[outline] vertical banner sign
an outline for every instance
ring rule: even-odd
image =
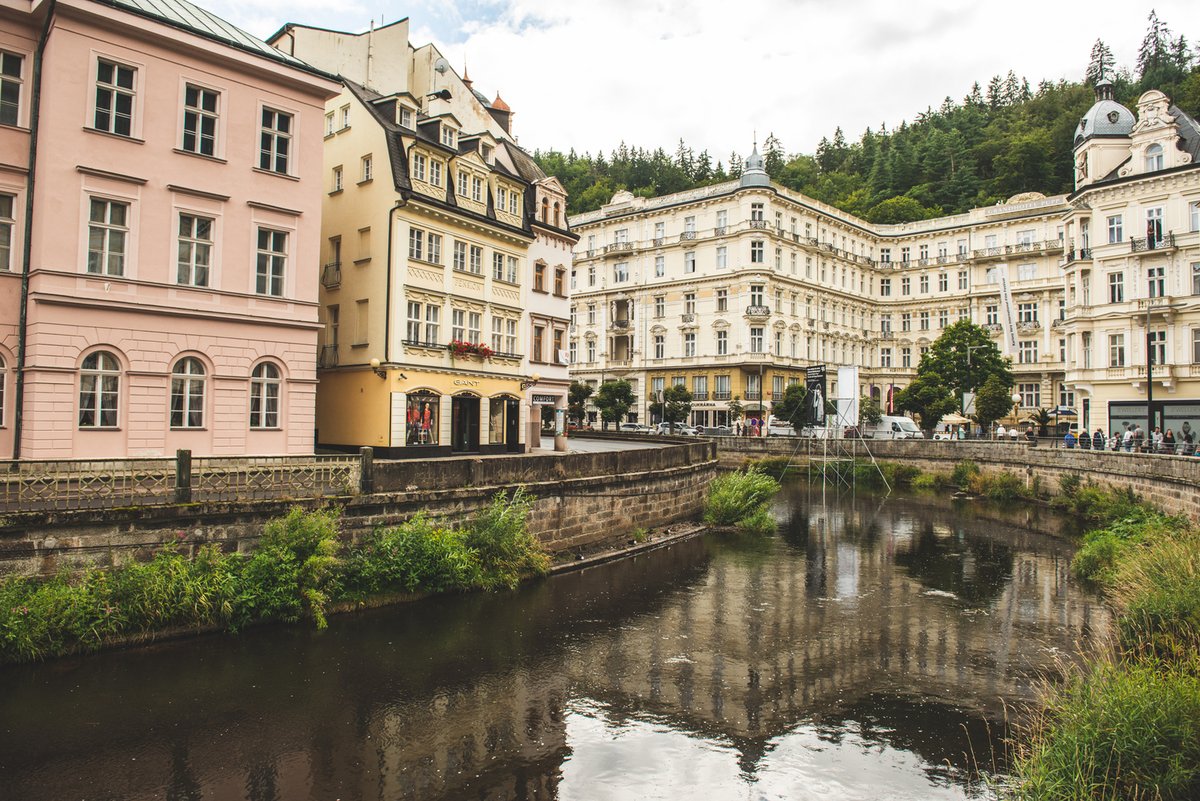
[[[825,424],[824,408],[827,392],[827,378],[825,364],[806,367],[806,384],[808,408],[804,422],[808,425],[821,426]]]
[[[998,277],[1004,320],[1006,351],[1006,355],[1014,355],[1017,350],[1017,330],[1015,314],[1008,275],[1008,263],[1001,263],[996,268]]]

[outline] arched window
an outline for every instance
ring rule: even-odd
[[[557,201],[554,204],[554,222],[553,224],[557,227],[561,227],[560,216],[560,205]]]
[[[1162,146],[1158,144],[1152,144],[1146,149],[1145,158],[1145,172],[1161,171],[1164,167],[1164,159]]]
[[[549,222],[549,203],[548,199],[544,198],[542,200],[542,222],[547,223]]]
[[[170,418],[170,427],[175,428],[204,428],[204,407],[206,372],[204,365],[195,357],[187,357],[177,362],[172,372]]]
[[[80,370],[80,395],[78,424],[80,428],[109,428],[118,426],[118,413],[120,370],[120,364],[110,352],[99,351],[88,355],[82,362]]]
[[[273,429],[279,427],[280,373],[277,367],[270,363],[263,363],[255,367],[252,373],[250,393],[250,429]]]

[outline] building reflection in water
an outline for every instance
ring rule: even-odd
[[[749,786],[786,795],[804,786],[811,797],[851,798],[873,783],[887,782],[897,797],[962,797],[972,768],[968,748],[988,767],[1007,703],[1030,699],[1040,675],[1108,625],[1103,606],[1068,582],[1069,547],[1030,530],[972,516],[970,508],[863,498],[824,502],[809,488],[795,488],[775,504],[781,527],[778,537],[695,540],[614,564],[558,577],[509,596],[443,598],[336,620],[326,632],[275,628],[0,671],[8,691],[0,701],[0,797],[28,799],[491,799],[614,798],[708,796]]]

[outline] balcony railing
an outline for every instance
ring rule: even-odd
[[[722,236],[726,234],[727,230],[727,226],[717,226],[714,230],[714,236]]]
[[[664,243],[664,237],[655,237],[653,240],[653,247],[661,247]]]
[[[713,401],[729,401],[732,397],[732,393],[729,391],[713,391]]]
[[[630,321],[627,319],[615,319],[609,322],[614,330],[625,331],[630,327]]]
[[[341,285],[341,277],[340,262],[332,262],[324,265],[321,276],[321,283],[327,289],[334,289]]]
[[[328,344],[321,347],[318,359],[318,366],[322,368],[329,368],[338,366],[338,346],[335,344]]]
[[[889,341],[895,339],[895,335],[890,329],[885,331],[881,331],[879,337],[882,340]]]
[[[749,221],[749,227],[752,229],[766,229],[769,227],[766,220],[753,220],[753,219]]]
[[[748,401],[761,401],[762,397],[761,391],[755,391],[747,390],[744,395],[744,399]]]
[[[1165,250],[1175,248],[1175,242],[1173,233],[1168,233],[1157,237],[1135,238],[1130,240],[1131,248],[1131,252],[1136,253],[1157,250]]]
[[[691,394],[692,401],[707,401],[709,398],[709,393],[705,391],[706,392],[697,392],[693,391]]]
[[[631,252],[634,248],[633,242],[617,242],[605,247],[605,253],[616,253]]]
[[[1092,260],[1092,252],[1090,248],[1068,249],[1065,255],[1065,263],[1069,264],[1077,261]]]
[[[769,317],[771,312],[769,307],[765,305],[751,305],[746,308],[745,314],[749,317]]]
[[[680,234],[679,239],[680,242],[696,240],[696,231],[685,231]]]
[[[696,317],[694,313],[682,313],[681,316],[681,323],[694,323]]]

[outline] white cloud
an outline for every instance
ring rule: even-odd
[[[377,23],[411,15],[415,45],[427,34],[456,66],[466,57],[477,88],[492,95],[498,90],[517,113],[515,129],[525,147],[609,151],[620,142],[671,150],[680,138],[724,161],[732,149],[744,154],[756,129],[760,140],[773,131],[789,150],[809,152],[839,124],[851,139],[884,121],[891,127],[948,97],[960,100],[973,83],[1012,70],[1032,81],[1080,78],[1095,38],[1103,38],[1114,50],[1120,65],[1131,66],[1152,5],[1175,32],[1196,41],[1191,4],[1186,1],[1037,3],[1025,0],[983,5],[950,0],[898,3],[881,0],[852,0],[835,4],[813,0],[763,0],[745,3],[671,0],[600,0],[578,3],[544,0],[477,0],[454,7],[423,0],[398,12],[391,8],[364,10],[333,0],[219,0],[211,9],[265,36],[286,20],[362,31],[373,15]]]

